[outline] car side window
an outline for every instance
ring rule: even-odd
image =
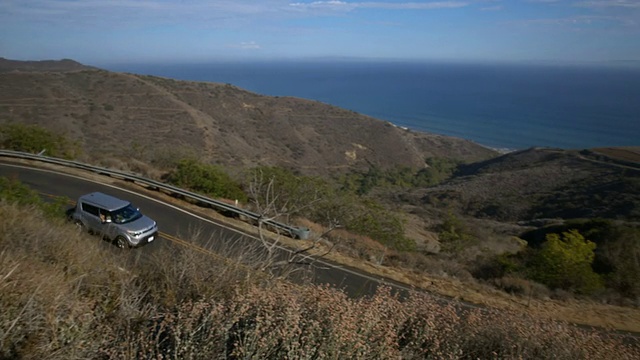
[[[106,210],[102,209],[99,209],[100,217],[101,221],[105,222],[106,221],[111,221],[112,217],[110,212]]]
[[[81,206],[82,206],[82,210],[97,217],[99,216],[99,208],[90,204],[82,203]]]

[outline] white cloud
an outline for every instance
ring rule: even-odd
[[[206,29],[217,28],[247,28],[258,22],[276,21],[300,15],[293,14],[288,5],[290,0],[120,0],[0,0],[0,26],[10,24],[36,24],[61,29],[103,29],[107,30],[144,29],[177,25],[183,27]]]
[[[470,2],[456,1],[437,1],[435,2],[411,2],[401,3],[379,2],[367,2],[357,3],[359,7],[381,8],[386,9],[433,9],[454,8],[458,8],[468,6]]]
[[[575,3],[576,6],[596,8],[611,8],[615,7],[626,8],[636,8],[640,9],[640,0],[601,0],[599,1],[580,1]]]
[[[222,0],[213,0],[209,1],[203,0],[181,1],[169,0],[29,0],[3,0],[0,4],[2,10],[7,13],[11,13],[23,16],[37,16],[41,14],[52,14],[80,16],[89,14],[118,15],[129,15],[133,14],[150,18],[161,16],[205,16],[218,17],[254,14],[264,14],[279,9],[285,9],[288,3],[286,0],[246,0],[242,1]]]
[[[234,22],[269,21],[294,17],[344,13],[360,8],[399,10],[424,10],[465,7],[471,4],[474,0],[410,1],[401,2],[385,1],[353,1],[331,0],[308,1],[274,0],[0,0],[0,23],[4,19],[10,20],[39,21],[50,23],[117,26],[132,26],[143,23],[178,23],[187,21],[194,25],[216,26],[233,24]]]
[[[247,50],[258,50],[262,48],[261,46],[254,41],[251,41],[247,42],[242,42],[239,44],[230,45],[227,47]]]
[[[355,4],[342,1],[313,1],[315,2],[306,3],[298,2],[288,4],[292,9],[301,10],[318,10],[341,11],[351,11],[357,7]]]
[[[620,18],[609,16],[588,16],[574,16],[559,18],[550,18],[536,19],[517,21],[511,22],[512,24],[527,25],[552,25],[556,26],[579,25],[588,25],[602,23],[620,23],[624,21]]]
[[[328,1],[298,2],[294,3],[289,3],[291,7],[305,10],[310,9],[342,11],[350,11],[359,8],[370,8],[396,10],[402,10],[406,9],[411,10],[425,10],[449,8],[458,8],[468,6],[470,3],[466,1],[442,1],[420,2],[350,2],[334,0],[330,0]]]
[[[479,10],[486,11],[499,11],[503,9],[503,6],[499,5],[495,5],[497,6],[484,7]]]

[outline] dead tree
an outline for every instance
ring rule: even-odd
[[[316,204],[322,200],[317,191],[310,189],[313,193],[304,204],[290,200],[297,194],[289,194],[285,197],[280,189],[276,189],[274,177],[266,178],[262,171],[256,171],[249,185],[249,194],[258,217],[256,221],[262,249],[265,253],[264,259],[258,268],[268,273],[273,277],[284,278],[303,267],[309,267],[316,264],[318,260],[326,256],[335,248],[336,244],[332,243],[321,254],[313,254],[314,250],[319,248],[322,243],[327,242],[326,238],[329,233],[340,226],[336,219],[330,219],[324,232],[309,239],[304,247],[296,250],[283,247],[281,239],[283,235],[278,229],[269,229],[268,225],[269,221],[284,221],[289,222],[292,216]],[[267,230],[273,230],[274,236],[268,236]]]

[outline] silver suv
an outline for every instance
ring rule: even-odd
[[[91,233],[100,235],[104,238],[114,242],[119,248],[136,247],[147,244],[157,238],[158,227],[155,221],[144,215],[135,207],[131,203],[100,192],[95,192],[81,196],[74,207],[67,212],[68,219]]]

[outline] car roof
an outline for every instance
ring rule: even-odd
[[[100,192],[94,192],[81,196],[79,201],[87,202],[102,208],[109,211],[117,210],[130,204],[130,202],[123,200],[117,198]]]

